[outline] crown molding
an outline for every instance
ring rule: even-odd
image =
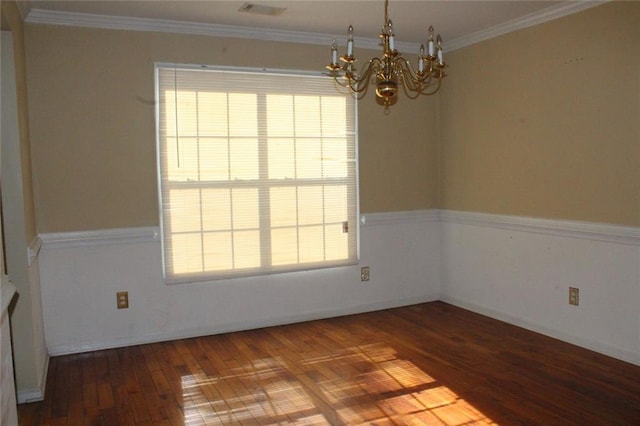
[[[208,36],[264,40],[278,42],[289,42],[327,46],[335,36],[329,34],[237,26],[169,20],[153,19],[66,12],[32,8],[24,21],[32,23],[121,30],[165,32]],[[605,3],[610,0],[565,1],[559,4],[508,22],[448,41],[445,46],[447,51],[453,51],[495,37],[585,10]],[[357,45],[365,49],[378,49],[380,44],[379,38],[355,38]],[[419,50],[419,43],[414,43],[397,41],[396,46],[399,51],[411,52]]]
[[[167,32],[185,34],[220,37],[267,40],[278,42],[290,42],[328,46],[334,36],[327,34],[238,26],[157,19],[127,17],[65,12],[41,9],[31,9],[25,22],[31,23],[122,30]],[[368,49],[376,49],[380,43],[378,39],[356,38],[358,46]],[[413,43],[397,43],[399,49],[413,48]]]
[[[504,23],[476,32],[457,38],[446,43],[447,51],[452,51],[512,32],[540,24],[583,11],[584,10],[606,3],[611,0],[586,0],[584,1],[569,1],[561,3]]]

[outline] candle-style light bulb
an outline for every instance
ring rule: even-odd
[[[428,55],[432,57],[436,56],[435,55],[434,36],[433,37],[434,30],[433,26],[430,26],[428,30]]]
[[[348,32],[347,51],[346,56],[348,57],[352,57],[353,55],[354,40],[353,39],[353,26],[350,25],[348,28]]]
[[[425,49],[424,48],[424,44],[421,44],[419,52],[418,65],[418,72],[421,73],[424,71],[424,53]]]
[[[335,37],[332,42],[331,49],[331,65],[336,66],[337,66],[338,62],[338,58],[337,43]]]
[[[437,56],[439,65],[443,65],[444,63],[443,59],[442,40],[441,36],[438,33],[437,40]]]
[[[388,25],[389,45],[389,49],[392,51],[396,50],[395,49],[395,36],[393,30],[393,25],[391,20],[389,18]]]

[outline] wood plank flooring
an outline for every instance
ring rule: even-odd
[[[580,348],[440,302],[435,302],[383,311],[249,331],[56,357],[50,360],[45,401],[19,406],[20,425],[255,425],[278,424],[327,425],[469,425],[474,424],[529,425],[640,425],[640,367]]]

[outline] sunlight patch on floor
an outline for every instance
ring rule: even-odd
[[[453,426],[495,424],[484,414],[452,390],[408,360],[398,358],[396,350],[384,344],[380,343],[350,348],[334,353],[308,357],[302,355],[258,359],[226,370],[224,375],[207,375],[201,372],[182,377],[185,425],[198,425],[244,423],[253,424],[301,424],[305,425],[368,424],[416,424]]]

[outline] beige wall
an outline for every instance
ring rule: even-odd
[[[602,222],[634,226],[640,226],[640,46],[640,2],[612,2],[580,13],[464,48],[449,55],[450,66],[448,83],[441,93],[441,154],[440,207],[446,209],[549,218]]]
[[[31,396],[43,393],[47,358],[44,340],[39,276],[37,274],[38,263],[27,264],[27,248],[36,236],[34,197],[32,189],[32,176],[25,62],[25,48],[22,18],[15,1],[2,1],[1,6],[3,27],[11,31],[15,80],[15,102],[17,123],[3,123],[3,126],[16,124],[17,130],[17,139],[2,140],[3,177],[7,177],[4,173],[11,173],[11,178],[2,180],[4,232],[5,250],[8,277],[16,286],[18,297],[10,313],[16,382],[19,397],[23,395]]]
[[[25,221],[25,238],[28,244],[36,237],[36,224],[34,202],[34,196],[32,188],[32,170],[28,114],[27,81],[25,63],[25,47],[23,21],[17,5],[12,1],[2,1],[2,14],[3,30],[5,24],[12,33],[15,65],[18,114],[18,122],[20,138],[21,156],[21,164],[24,200],[23,198]]]
[[[439,96],[412,101],[402,98],[387,117],[369,95],[360,104],[360,204],[363,213],[438,208],[640,226],[640,55],[636,54],[640,39],[640,2],[612,2],[577,14],[470,46],[448,54],[449,75]],[[38,232],[52,232],[157,225],[154,117],[153,113],[153,63],[157,61],[318,70],[323,69],[327,47],[157,33],[101,30],[26,24],[27,64]]]
[[[27,57],[31,119],[39,232],[60,232],[123,227],[152,226],[158,224],[155,151],[153,63],[165,62],[322,70],[328,57],[328,47],[157,33],[103,30],[27,24]],[[388,117],[374,101],[371,93],[360,104],[360,160],[361,212],[375,212],[436,208],[437,192],[435,117],[436,105],[434,98],[417,101],[401,100]]]

